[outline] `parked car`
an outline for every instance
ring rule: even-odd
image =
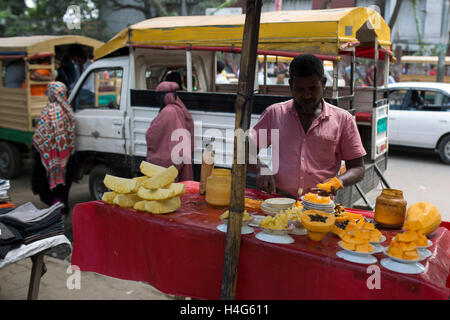
[[[394,145],[431,149],[433,149],[438,152],[440,157],[444,163],[450,164],[450,83],[426,82],[398,82],[400,83],[389,84],[389,98],[390,102],[389,119],[389,144]]]

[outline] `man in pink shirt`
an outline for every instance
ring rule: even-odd
[[[257,164],[252,164],[252,158],[247,168],[257,175],[256,180],[258,187],[268,192],[274,192],[295,197],[312,191],[324,194],[324,190],[318,190],[315,185],[329,180],[337,175],[341,166],[341,161],[345,160],[346,172],[338,177],[343,187],[353,185],[363,179],[365,170],[363,158],[366,154],[355,122],[350,113],[345,110],[327,103],[323,99],[326,80],[322,61],[315,56],[304,54],[296,57],[291,63],[289,69],[290,76],[289,83],[293,99],[272,105],[263,112],[250,134],[250,143],[256,144],[258,150],[272,145],[272,162],[273,174],[266,174],[268,167],[257,159]],[[263,143],[267,131],[267,144]],[[335,194],[334,187],[331,193]]]

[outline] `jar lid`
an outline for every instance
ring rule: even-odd
[[[231,174],[231,170],[229,169],[217,168],[216,170],[216,168],[212,170],[212,174],[214,175],[225,176],[230,176]]]

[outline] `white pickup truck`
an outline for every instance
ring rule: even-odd
[[[89,173],[90,192],[94,199],[99,199],[105,190],[102,180],[106,173],[128,176],[138,175],[140,162],[145,159],[147,151],[145,133],[158,112],[160,107],[154,89],[167,73],[174,70],[186,70],[186,52],[142,49],[132,49],[128,55],[97,60],[85,71],[70,95],[69,100],[75,112],[76,120],[76,140],[77,160],[80,175]],[[203,147],[214,137],[215,166],[232,168],[235,118],[234,107],[235,94],[228,92],[218,92],[218,90],[229,91],[236,89],[236,85],[215,85],[215,52],[192,51],[192,72],[195,86],[191,92],[179,91],[178,95],[189,109],[194,121],[194,165],[195,177],[199,178],[199,166]],[[255,124],[263,110],[272,103],[287,100],[287,96],[270,96],[255,94],[251,126]],[[94,88],[91,99],[84,99],[82,92],[93,76]],[[261,157],[270,163],[270,150],[266,154],[262,150]]]

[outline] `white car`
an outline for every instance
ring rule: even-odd
[[[450,164],[450,83],[428,82],[397,82],[399,83],[389,84],[389,100],[390,104],[389,115],[389,143],[395,145],[431,149],[433,149],[439,153],[440,157],[444,163]]]

